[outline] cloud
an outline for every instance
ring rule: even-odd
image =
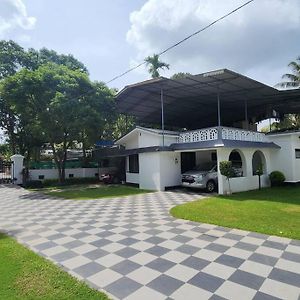
[[[0,38],[4,38],[8,32],[14,29],[20,28],[24,30],[28,30],[33,28],[37,19],[33,17],[28,16],[26,8],[22,0],[1,0],[0,3]]]
[[[243,73],[255,74],[255,69],[259,70],[259,74],[282,71],[288,62],[300,55],[300,0],[260,0],[255,1],[233,15],[218,23],[204,32],[194,37],[183,44],[163,55],[161,59],[171,65],[170,74],[181,71],[185,72],[198,73],[225,67]],[[127,33],[127,42],[137,50],[136,60],[141,61],[148,55],[159,52],[230,11],[245,2],[240,0],[148,0],[140,10],[132,12],[130,16],[131,27]]]

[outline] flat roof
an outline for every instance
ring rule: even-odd
[[[119,112],[136,117],[138,123],[153,124],[160,124],[161,120],[161,107],[160,92],[163,88],[164,100],[164,119],[165,125],[180,127],[189,129],[213,126],[217,125],[218,121],[217,104],[217,95],[219,94],[221,106],[221,125],[226,126],[230,126],[235,122],[241,121],[245,119],[245,103],[247,101],[248,119],[256,122],[271,116],[274,109],[280,114],[300,112],[300,89],[288,90],[281,91],[245,76],[227,69],[223,69],[196,75],[192,75],[177,79],[170,79],[162,77],[157,78],[126,86],[116,96],[117,105]]]

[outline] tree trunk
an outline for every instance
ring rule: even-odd
[[[228,178],[228,182],[229,190],[229,194],[232,194],[231,189],[230,182],[230,178]]]
[[[59,183],[63,184],[64,179],[62,175],[61,160],[59,157],[59,155],[56,150],[55,147],[54,143],[51,143],[51,146],[53,153],[54,160],[58,170],[58,175]]]

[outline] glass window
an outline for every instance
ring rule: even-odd
[[[296,159],[300,159],[300,149],[295,149],[295,157]]]
[[[139,173],[139,165],[138,154],[133,154],[135,155],[130,155],[129,158],[129,173]]]

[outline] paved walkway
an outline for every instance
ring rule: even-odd
[[[162,192],[110,199],[82,201],[61,200],[51,199],[16,187],[0,186],[0,230],[7,232],[36,252],[59,264],[70,273],[87,282],[93,287],[102,289],[116,299],[157,299],[216,299],[299,299],[300,291],[300,241],[269,236],[211,225],[191,222],[172,218],[168,212],[172,206],[199,198],[199,195],[176,192]]]

